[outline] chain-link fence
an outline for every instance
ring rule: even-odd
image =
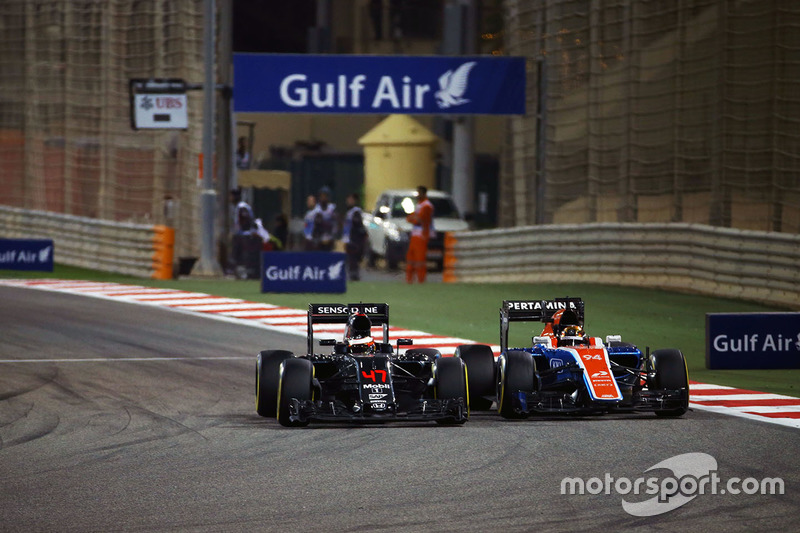
[[[202,41],[203,37],[202,2],[146,0],[3,0],[0,4],[0,204],[117,221],[144,223],[166,223],[179,228],[176,244],[178,255],[196,255],[198,153],[201,147],[201,93],[189,94],[189,127],[188,131],[131,130],[128,79],[159,77],[181,78],[193,82],[203,81]]]
[[[800,3],[790,0],[546,0],[506,0],[506,53],[528,57],[527,116],[511,119],[504,153],[500,211],[502,225],[604,221],[689,222],[771,231],[800,232]]]

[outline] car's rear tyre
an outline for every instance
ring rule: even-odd
[[[284,361],[281,366],[277,412],[277,417],[280,424],[287,427],[298,427],[308,425],[308,421],[291,420],[289,407],[293,398],[302,402],[312,400],[313,394],[313,365],[308,359],[292,358]]]
[[[435,397],[438,399],[463,399],[465,412],[463,417],[441,420],[437,422],[444,424],[463,424],[469,416],[469,399],[468,376],[466,365],[460,358],[450,357],[440,357],[435,364]]]
[[[486,345],[477,344],[475,345],[461,345],[456,348],[455,355],[463,360],[467,367],[469,381],[468,385],[470,393],[470,409],[477,411],[486,411],[490,410],[496,395],[497,386],[496,367],[494,355],[490,347]]]
[[[256,377],[255,386],[256,410],[259,415],[265,417],[275,417],[277,413],[278,391],[280,376],[280,366],[283,361],[292,357],[292,352],[285,350],[265,350],[258,353],[256,364]]]
[[[681,390],[685,393],[680,407],[674,409],[654,411],[656,415],[664,417],[675,417],[682,416],[688,409],[689,397],[688,370],[684,356],[680,350],[674,349],[661,349],[653,352],[650,357],[654,375],[652,379],[653,388],[657,390]]]
[[[536,364],[531,354],[523,351],[512,350],[501,356],[499,360],[498,393],[497,392],[498,410],[501,416],[508,419],[526,418],[527,413],[518,412],[514,409],[513,400],[514,395],[519,391],[532,392],[536,390],[535,380]]]

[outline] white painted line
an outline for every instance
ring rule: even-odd
[[[75,290],[83,292],[85,291],[108,292],[119,292],[137,290],[137,291],[170,290],[174,291],[177,289],[165,288],[152,288],[125,284],[103,283],[97,283],[97,284],[78,287],[70,290]]]
[[[273,307],[264,311],[265,318],[268,316],[273,316],[277,318],[285,318],[289,317],[300,318],[298,317],[306,318],[308,312],[286,308]],[[267,306],[270,304],[262,304]],[[315,324],[315,328],[317,327]]]
[[[88,286],[83,286],[71,288],[70,290],[81,292],[114,292],[130,290],[135,290],[134,286],[122,286],[111,283],[106,283],[104,284],[99,284]],[[139,286],[138,290],[141,291],[142,290]]]
[[[740,406],[728,407],[728,408],[743,412],[760,413],[798,412],[800,412],[800,405],[778,405],[774,406],[762,405],[758,405],[754,406]]]
[[[218,356],[216,357],[211,356],[207,357],[148,357],[134,358],[130,357],[116,358],[89,358],[67,359],[17,359],[13,360],[7,359],[0,359],[0,364],[37,363],[74,363],[97,362],[155,362],[182,361],[205,360],[252,360],[254,356]]]
[[[260,307],[241,311],[227,311],[223,313],[228,316],[242,318],[255,317],[262,318],[275,313],[275,306],[271,306],[270,304],[260,304]]]
[[[181,305],[181,307],[200,312],[212,312],[237,311],[259,309],[263,304],[242,302],[242,303],[231,302],[231,303],[212,304],[186,305]]]
[[[173,299],[186,299],[186,300],[202,298],[208,298],[209,295],[201,293],[197,293],[178,291],[150,292],[146,293],[142,290],[143,294],[133,294],[117,296],[115,297],[121,300],[131,300],[143,301],[147,300],[152,301],[168,300]]]
[[[301,327],[305,329],[307,325],[307,321],[302,321],[302,322],[297,319],[300,317],[281,317],[279,318],[271,317],[269,318],[260,318],[256,319],[259,320],[266,324],[270,324],[279,325]],[[339,329],[344,330],[344,324],[339,325]],[[318,330],[315,324],[314,331]],[[325,328],[320,328],[321,331]]]
[[[215,310],[215,308],[223,309],[233,305],[247,305],[251,307],[258,304],[246,304],[242,299],[224,298],[218,297],[220,298],[213,298],[201,299],[203,298],[185,300],[178,302],[174,301],[158,302],[160,305],[171,306],[179,306],[193,309],[198,311],[205,310]]]
[[[760,394],[752,394],[740,394],[691,396],[691,402],[717,401],[724,400],[730,401],[739,400],[765,400],[788,399],[794,399],[791,397],[782,395],[762,393]]]
[[[700,383],[690,384],[689,386],[690,390],[730,390],[735,388],[733,387],[716,385],[712,384]]]
[[[707,406],[699,404],[690,403],[690,407],[702,410],[730,416],[735,416],[743,418],[795,428],[800,428],[800,419],[780,418],[772,418],[745,412],[737,411],[727,407],[715,406]]]

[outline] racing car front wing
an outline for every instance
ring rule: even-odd
[[[289,406],[290,420],[294,422],[317,421],[361,422],[420,421],[447,421],[457,423],[467,420],[468,414],[463,398],[438,400],[432,399],[420,400],[409,409],[399,409],[394,405],[388,405],[385,409],[380,411],[362,407],[358,404],[349,406],[340,400],[330,401],[301,401],[293,398]]]
[[[518,414],[541,413],[582,413],[638,411],[665,411],[679,408],[684,406],[688,392],[684,390],[626,390],[622,388],[624,401],[587,401],[579,395],[565,393],[554,391],[536,391],[532,392],[518,391],[511,397],[513,410]]]

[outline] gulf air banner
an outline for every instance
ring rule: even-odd
[[[800,369],[800,312],[771,312],[767,313],[706,313],[706,367],[712,369]]]
[[[40,271],[52,272],[54,267],[53,256],[54,245],[52,240],[48,239],[0,239],[0,269],[15,270]]]
[[[282,252],[263,252],[261,267],[261,293],[346,293],[346,254],[339,252]]]
[[[525,114],[525,59],[517,57],[473,56],[369,56],[347,55],[292,55],[236,53],[234,57],[234,111],[239,112],[402,114],[515,115]]]

